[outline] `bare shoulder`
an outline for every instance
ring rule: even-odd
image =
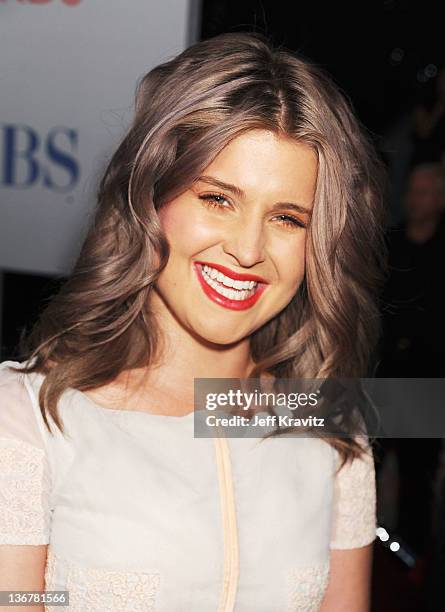
[[[116,378],[116,380],[87,391],[82,392],[93,401],[105,408],[116,409],[125,409],[132,410],[130,399],[134,398],[135,390],[127,385],[123,384],[122,380]]]
[[[97,404],[102,407],[116,410],[141,411],[146,411],[146,407],[160,402],[155,389],[147,385],[144,379],[143,372],[139,370],[125,370],[116,378],[108,383],[82,392],[88,397]]]

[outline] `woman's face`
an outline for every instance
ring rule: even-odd
[[[153,299],[169,311],[180,324],[196,336],[208,342],[226,345],[246,338],[285,308],[297,291],[305,273],[305,240],[313,203],[317,173],[317,157],[310,147],[277,136],[265,130],[252,130],[232,140],[209,165],[191,188],[163,206],[159,214],[171,251],[167,265],[158,278]]]

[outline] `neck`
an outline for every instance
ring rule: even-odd
[[[439,219],[435,217],[426,218],[417,220],[407,220],[406,227],[406,235],[412,242],[421,243],[425,242],[432,237],[436,230],[438,223]]]
[[[156,294],[150,303],[157,323],[161,331],[161,344],[158,358],[144,375],[144,379],[147,384],[157,389],[170,390],[174,395],[189,398],[193,396],[194,386],[194,378],[246,378],[255,363],[250,354],[250,343],[248,338],[229,345],[215,344],[204,340],[182,326]]]

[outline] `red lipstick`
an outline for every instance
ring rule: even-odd
[[[221,272],[225,275],[235,280],[248,281],[254,280],[259,283],[268,284],[268,282],[263,278],[259,276],[251,274],[244,274],[235,272],[226,267],[219,264],[206,262],[202,261],[198,261],[194,263],[197,263],[201,265],[206,265],[212,268],[214,268]]]
[[[226,308],[234,310],[244,310],[253,306],[258,300],[264,291],[268,283],[261,277],[251,274],[245,274],[237,273],[221,265],[207,262],[194,262],[194,267],[204,293],[214,302]],[[207,283],[203,277],[202,268],[205,265],[216,269],[225,275],[235,280],[246,281],[254,281],[258,283],[255,292],[249,297],[242,300],[236,300],[228,298],[217,291]]]

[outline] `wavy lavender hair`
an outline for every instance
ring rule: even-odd
[[[57,411],[57,402],[65,388],[94,389],[112,381],[124,370],[152,364],[161,335],[148,308],[150,290],[168,260],[169,249],[156,213],[161,205],[186,191],[229,141],[250,129],[263,129],[310,145],[318,156],[318,175],[313,214],[306,241],[306,276],[297,293],[285,309],[251,336],[251,349],[256,365],[251,377],[266,373],[281,377],[351,377],[367,375],[370,357],[379,335],[379,320],[376,298],[384,267],[382,169],[376,154],[342,94],[322,70],[290,52],[272,46],[261,34],[229,33],[195,44],[173,59],[152,69],[138,84],[133,124],[109,163],[101,182],[95,216],[70,277],[48,304],[22,346],[34,364],[23,371],[46,373],[39,397],[41,411],[48,429],[47,411],[63,432]],[[360,449],[354,440],[329,439],[345,459],[360,455]]]

